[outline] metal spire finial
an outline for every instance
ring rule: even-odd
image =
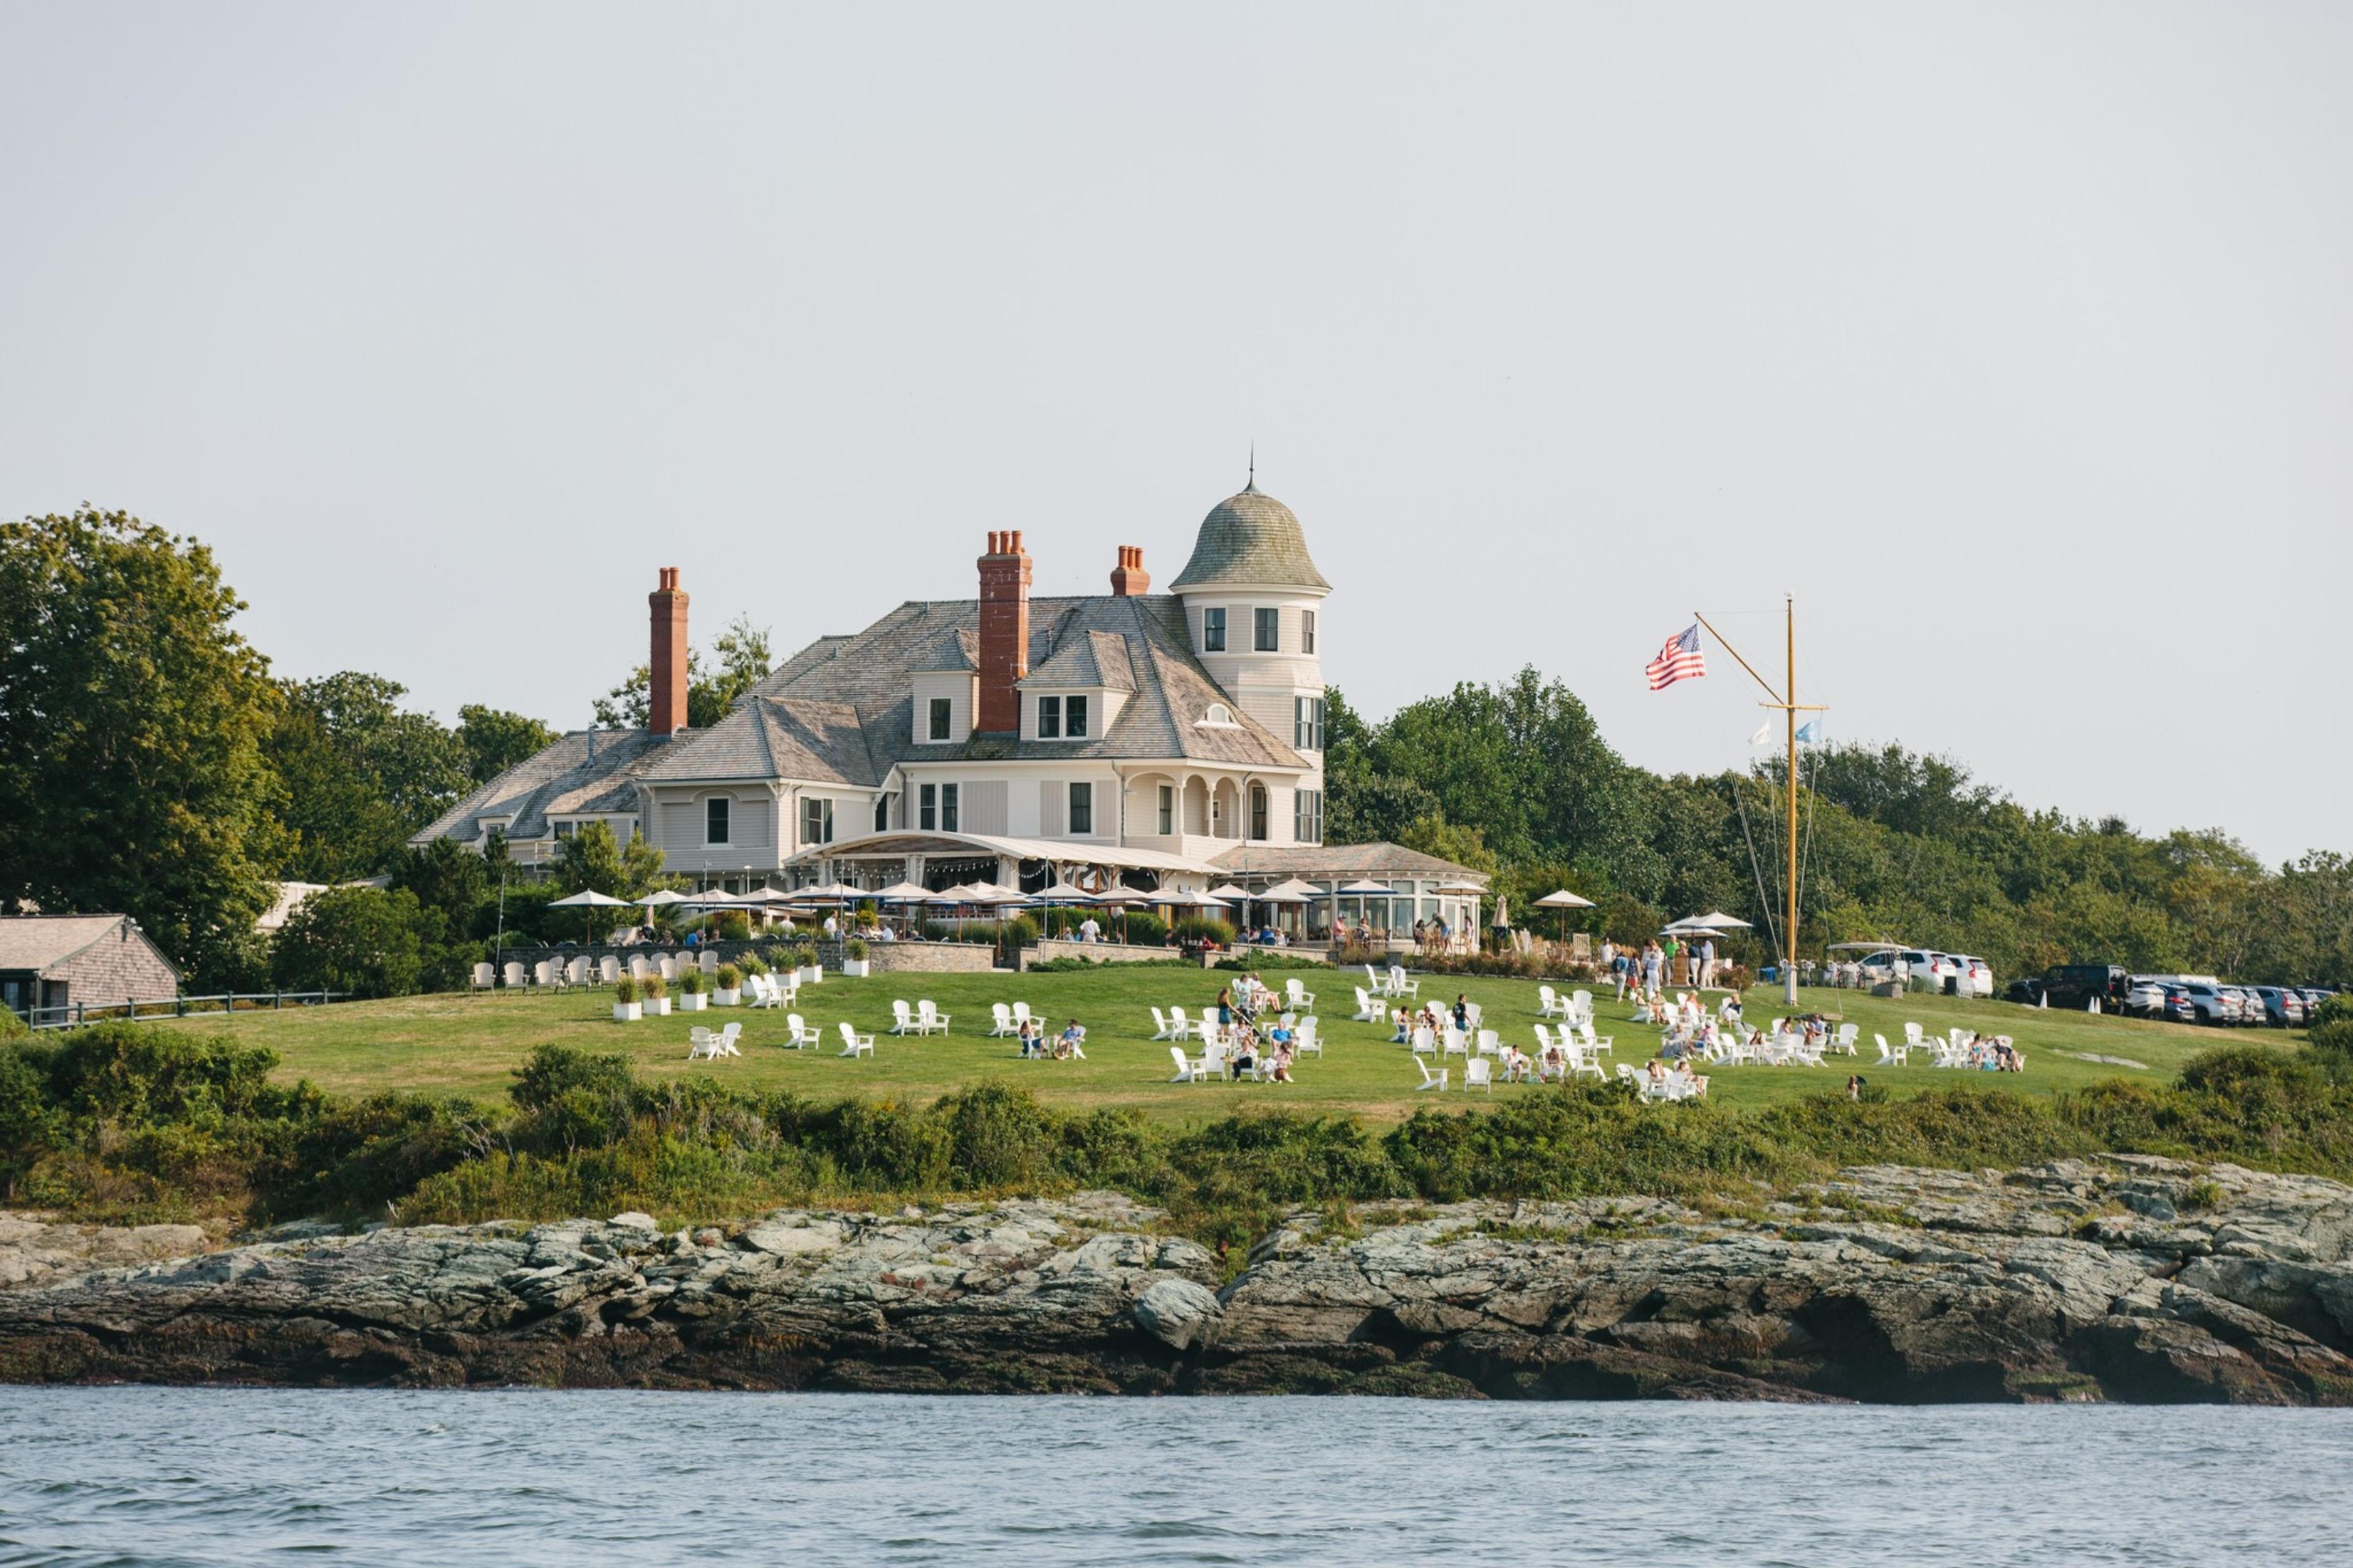
[[[1255,493],[1255,444],[1253,439],[1250,444],[1250,452],[1248,482],[1246,484],[1246,493]]]

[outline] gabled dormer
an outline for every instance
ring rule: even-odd
[[[1018,685],[1021,704],[1021,738],[1025,741],[1082,744],[1099,740],[1108,733],[1137,687],[1125,637],[1110,633],[1092,631],[1069,638]]]
[[[911,675],[913,741],[917,746],[959,744],[970,739],[979,694],[978,634],[968,629],[954,628],[944,631],[913,665]]]

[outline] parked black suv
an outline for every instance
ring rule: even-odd
[[[2044,1002],[2051,1007],[2084,1011],[2095,995],[2104,1013],[2122,1013],[2131,979],[2123,966],[2102,964],[2056,965],[2040,978],[2014,981],[2006,993],[2008,1000],[2031,1005]]]

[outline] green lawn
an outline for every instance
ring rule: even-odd
[[[802,991],[798,1011],[828,1037],[822,1053],[785,1051],[783,1014],[736,1008],[616,1025],[607,991],[429,996],[186,1021],[173,1026],[229,1033],[278,1052],[283,1075],[350,1094],[396,1089],[501,1098],[514,1067],[542,1041],[629,1054],[648,1078],[708,1071],[746,1086],[788,1088],[821,1100],[853,1095],[928,1098],[993,1075],[1069,1106],[1130,1106],[1167,1120],[1223,1114],[1245,1102],[1393,1121],[1440,1099],[1454,1104],[1465,1097],[1413,1092],[1417,1069],[1386,1028],[1345,1021],[1353,1007],[1346,974],[1298,971],[1317,992],[1326,1055],[1300,1063],[1297,1084],[1174,1085],[1167,1044],[1151,1042],[1150,1005],[1211,1005],[1226,975],[1187,969],[1106,967],[1097,973],[828,977]],[[2296,1037],[2271,1031],[2224,1031],[1928,997],[1880,1000],[1852,992],[1805,991],[1801,1005],[1853,1019],[1862,1029],[1859,1071],[1898,1095],[1954,1083],[1986,1092],[2046,1093],[2109,1077],[2164,1082],[2194,1053],[2226,1040],[2295,1047]],[[1873,1031],[1899,1039],[1907,1017],[1937,1034],[1952,1024],[2013,1035],[2028,1056],[2020,1075],[1874,1068]],[[1058,1028],[1074,1016],[1090,1030],[1086,1062],[1023,1061],[1008,1041],[986,1039],[989,1003],[1018,999]],[[1715,1100],[1757,1106],[1840,1088],[1850,1065],[1835,1057],[1825,1069],[1742,1068],[1715,1070],[1710,1091]],[[1533,1050],[1536,1005],[1533,983],[1424,976],[1425,995],[1466,992],[1506,1038]],[[1657,1030],[1632,1022],[1606,992],[1597,993],[1598,1032],[1616,1037],[1615,1060],[1641,1064],[1655,1048]],[[930,997],[955,1019],[951,1036],[902,1039],[885,1035],[893,998]],[[743,1022],[742,1058],[690,1066],[685,1058],[691,1024]],[[840,1059],[834,1025],[843,1018],[878,1037],[872,1058]],[[1781,1012],[1778,991],[1759,988],[1746,998],[1752,1023]],[[2146,1071],[2075,1059],[2061,1051],[2121,1058],[2146,1064]],[[1535,1090],[1503,1085],[1494,1098]]]

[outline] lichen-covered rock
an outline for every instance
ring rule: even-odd
[[[142,1262],[165,1238],[105,1240],[21,1220],[0,1234],[0,1377],[26,1380],[724,1386],[950,1392],[1356,1392],[1447,1397],[2353,1402],[2353,1190],[2329,1182],[2136,1157],[2061,1162],[2003,1173],[1863,1167],[1736,1213],[1641,1197],[1547,1204],[1366,1205],[1337,1233],[1321,1212],[1296,1215],[1265,1237],[1222,1289],[1218,1260],[1148,1210],[1112,1194],[874,1214],[783,1210],[740,1228],[659,1234],[650,1217],[381,1230],[359,1236],[283,1233],[228,1250]]]

